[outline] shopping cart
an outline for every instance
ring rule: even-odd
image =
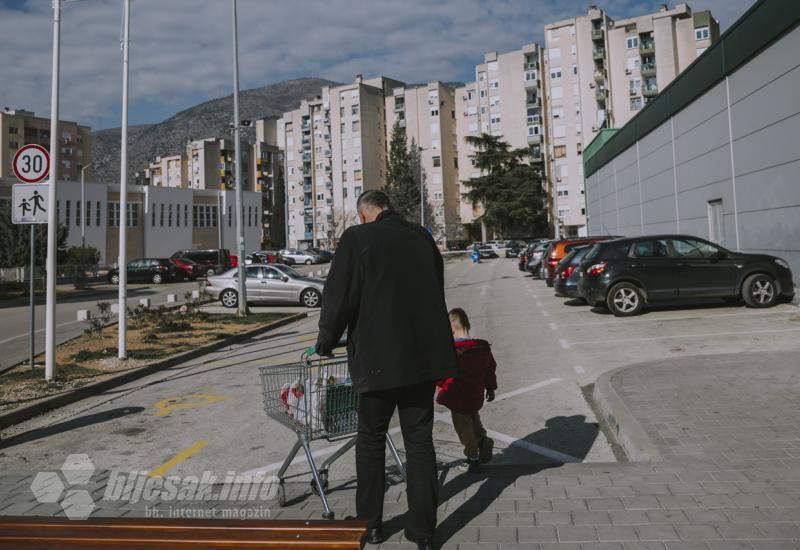
[[[265,411],[267,415],[295,432],[297,439],[277,474],[279,482],[277,497],[280,507],[286,506],[285,479],[307,475],[303,472],[286,477],[285,473],[301,448],[305,453],[313,478],[310,482],[311,490],[320,497],[324,510],[322,517],[326,519],[334,519],[334,513],[329,506],[326,496],[329,467],[355,445],[355,434],[357,430],[357,417],[358,395],[353,388],[349,373],[347,356],[313,357],[314,348],[309,348],[302,355],[299,363],[274,366],[260,367],[259,373],[262,384]],[[310,446],[310,442],[321,439],[332,441],[345,441],[317,468]],[[387,432],[385,441],[404,479],[405,470],[393,440]]]

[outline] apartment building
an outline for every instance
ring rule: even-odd
[[[284,209],[284,167],[283,152],[277,145],[277,134],[278,118],[274,117],[255,121],[256,135],[256,141],[251,146],[251,151],[249,156],[247,189],[261,194],[262,200],[261,218],[262,232],[262,247],[267,248],[285,244]]]
[[[548,171],[552,180],[552,199],[557,221],[557,234],[572,235],[585,234],[586,220],[584,180],[582,157],[583,147],[593,140],[600,129],[624,125],[652,98],[700,55],[719,35],[718,25],[708,12],[693,13],[689,6],[683,3],[670,10],[665,3],[658,12],[615,22],[601,9],[591,5],[586,15],[545,25],[546,54],[544,69],[547,109]]]
[[[303,101],[297,109],[286,113],[278,122],[277,135],[278,146],[284,149],[285,175],[287,184],[288,242],[291,247],[307,247],[312,246],[333,247],[344,229],[357,223],[356,200],[363,190],[384,187],[387,153],[386,141],[387,137],[385,111],[386,96],[403,83],[383,77],[364,79],[358,76],[354,83],[333,87],[323,87],[320,97],[310,101]]]
[[[186,186],[184,184],[186,171],[184,154],[164,157],[157,156],[155,160],[149,164],[146,172],[149,178],[149,184],[158,187],[178,188]]]
[[[419,220],[432,229],[434,237],[437,241],[445,242],[449,239],[460,239],[463,232],[459,208],[460,198],[460,187],[458,177],[459,162],[456,123],[455,89],[436,80],[428,84],[413,86],[397,86],[386,98],[386,126],[389,141],[396,122],[405,128],[409,147],[412,143],[419,148],[421,165],[426,177],[425,185],[433,212],[434,220]]]
[[[0,177],[13,177],[12,161],[18,149],[28,144],[38,144],[50,150],[50,118],[35,117],[35,112],[5,107],[0,113]],[[91,128],[67,121],[59,121],[60,166],[58,172],[58,178],[67,181],[80,181],[81,171],[84,166],[91,166],[92,158],[91,147],[92,143]],[[86,168],[85,178],[91,178],[91,168]]]
[[[490,52],[485,54],[483,63],[476,66],[475,73],[476,81],[455,89],[456,124],[460,193],[465,193],[468,189],[462,182],[481,175],[474,166],[472,160],[474,149],[464,141],[467,136],[478,136],[484,133],[500,137],[514,148],[528,148],[531,153],[528,161],[542,166],[543,171],[546,145],[545,119],[544,115],[546,99],[542,91],[543,50],[536,44],[528,44],[517,50],[504,53]],[[461,199],[457,202],[463,224],[471,224],[481,213],[479,208],[473,208],[469,202]],[[485,227],[481,235],[472,235],[486,240]]]
[[[147,257],[167,257],[181,249],[227,248],[234,251],[237,246],[235,215],[235,192],[227,190],[208,190],[128,185],[127,213],[120,213],[120,185],[104,183],[85,183],[82,205],[81,198],[81,183],[73,181],[59,181],[56,211],[58,222],[68,230],[67,246],[81,246],[81,223],[85,224],[87,246],[97,247],[101,255],[100,266],[108,266],[117,263],[120,223],[127,223],[128,259]],[[259,221],[261,198],[259,193],[243,192],[243,206],[246,251],[258,248],[261,242],[261,229]],[[0,208],[9,211],[12,185],[17,182],[12,178],[1,178],[0,183]]]

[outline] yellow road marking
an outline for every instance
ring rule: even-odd
[[[155,416],[160,417],[164,416],[175,410],[181,410],[210,405],[218,402],[232,399],[231,397],[225,396],[218,396],[202,393],[196,393],[183,396],[161,399],[153,405],[156,410]]]
[[[157,468],[148,473],[149,476],[154,477],[161,477],[173,468],[203,448],[208,444],[208,440],[201,440],[196,442],[189,447],[185,449],[169,460]]]

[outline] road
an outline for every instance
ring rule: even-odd
[[[73,338],[82,334],[86,327],[85,323],[77,320],[77,311],[86,309],[97,312],[97,302],[104,301],[117,303],[118,287],[111,285],[101,285],[89,296],[83,293],[72,296],[66,294],[58,295],[56,311],[56,336],[59,343]],[[4,368],[27,360],[29,356],[29,313],[30,309],[28,305],[7,307],[0,306],[0,371]],[[167,304],[167,294],[176,294],[179,301],[183,301],[184,292],[199,289],[197,281],[156,285],[149,284],[131,284],[128,289],[128,307],[135,307],[141,298],[150,298],[152,306]],[[44,350],[45,305],[43,298],[38,298],[36,308],[36,352],[41,354]],[[316,266],[297,266],[298,271],[305,273],[312,273],[327,269],[326,264]]]
[[[485,406],[481,416],[497,442],[500,464],[525,464],[560,461],[608,462],[616,460],[610,442],[597,429],[596,418],[583,394],[600,373],[624,365],[651,360],[702,354],[797,350],[800,331],[800,309],[788,303],[766,311],[710,304],[654,310],[634,319],[617,319],[603,311],[554,297],[543,283],[517,271],[516,261],[500,259],[475,265],[462,260],[449,261],[445,267],[448,307],[462,306],[471,316],[474,336],[490,340],[498,363],[498,400]],[[287,428],[264,416],[258,367],[296,361],[301,351],[316,341],[316,311],[308,319],[254,339],[62,409],[5,432],[0,447],[0,469],[22,473],[57,468],[70,453],[87,453],[97,467],[186,475],[210,470],[216,474],[276,471],[295,439]],[[437,410],[435,433],[438,460],[447,463],[460,459],[461,451],[445,410]],[[351,452],[331,471],[331,479],[348,479],[354,474]],[[328,456],[338,444],[323,441],[315,443],[317,457]],[[546,446],[533,435],[551,427]]]

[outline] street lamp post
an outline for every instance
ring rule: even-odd
[[[130,0],[124,0],[123,37],[122,49],[123,53],[123,80],[122,103],[121,153],[120,166],[120,208],[118,220],[119,224],[119,248],[118,271],[119,275],[118,312],[118,356],[121,360],[127,357],[127,220],[127,178],[128,160],[127,156],[128,134],[128,108],[129,44]]]
[[[233,83],[234,87],[233,96],[234,117],[233,126],[234,132],[235,166],[236,221],[237,227],[238,281],[238,316],[247,316],[247,306],[245,272],[244,266],[245,262],[245,239],[243,221],[243,196],[241,176],[240,129],[241,124],[239,112],[239,85],[238,62],[238,33],[237,10],[237,0],[232,0],[233,38]]]

